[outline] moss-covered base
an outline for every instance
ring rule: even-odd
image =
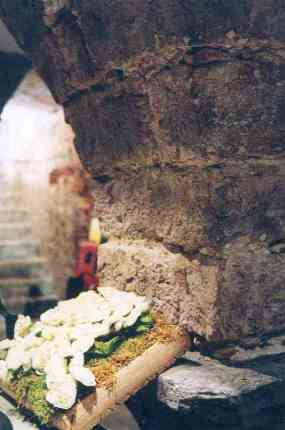
[[[86,365],[91,368],[96,378],[98,388],[112,389],[116,381],[116,375],[120,369],[126,366],[132,361],[142,354],[156,343],[172,342],[181,330],[177,327],[166,323],[161,316],[153,315],[153,327],[141,334],[138,334],[134,331],[124,335],[120,338],[120,342],[114,342],[115,348],[109,356],[101,357],[97,354],[92,358],[87,359]],[[8,388],[20,407],[25,406],[31,411],[42,425],[48,425],[52,418],[61,412],[48,403],[45,399],[46,391],[45,376],[36,374],[32,369],[28,372],[19,371],[14,377]],[[78,398],[84,398],[90,391],[83,388],[79,391]]]

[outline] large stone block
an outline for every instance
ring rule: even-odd
[[[224,248],[221,261],[215,264],[208,262],[206,265],[198,261],[192,262],[192,270],[188,271],[187,279],[188,283],[188,289],[187,294],[181,304],[180,311],[180,322],[196,332],[213,340],[232,339],[236,340],[244,336],[263,333],[285,328],[284,307],[285,287],[284,255],[276,254],[268,249],[265,243],[259,240],[254,241],[246,236],[235,240]]]
[[[187,285],[186,270],[188,263],[187,259],[178,254],[173,254],[160,245],[146,243],[142,241],[133,242],[119,241],[112,241],[99,247],[99,272],[100,286],[105,287],[114,287],[130,291],[134,291],[147,297],[152,300],[157,309],[161,310],[171,322],[178,323],[179,319],[180,307],[181,298],[185,297]]]
[[[94,182],[93,189],[95,204],[94,214],[101,219],[103,229],[109,236],[136,239],[145,238],[158,241],[192,255],[197,253],[212,257],[220,258],[223,247],[235,240],[240,236],[249,236],[254,242],[262,236],[266,246],[270,247],[275,243],[283,240],[285,232],[285,206],[283,197],[285,193],[284,182],[285,174],[282,162],[264,161],[215,166],[204,168],[175,170],[170,168],[146,168],[126,173],[118,172],[115,177],[101,176]]]
[[[220,259],[190,259],[166,250],[162,245],[147,243],[143,241],[130,242],[113,240],[99,248],[99,267],[100,285],[135,291],[152,299],[155,305],[171,322],[180,324],[189,330],[211,340],[238,339],[246,335],[273,331],[276,327],[285,329],[284,304],[285,299],[284,290],[285,280],[284,257],[276,254],[270,254],[263,242],[253,242],[246,237],[238,239],[229,246],[226,246]]]
[[[87,167],[94,175],[105,174],[114,175],[117,170],[124,171],[137,168],[172,166],[177,169],[209,165],[234,161],[246,163],[251,159],[266,157],[280,157],[284,152],[283,140],[285,136],[284,119],[285,73],[284,49],[277,43],[267,50],[260,42],[252,42],[243,48],[239,48],[239,39],[233,42],[223,39],[217,48],[213,45],[207,44],[195,49],[185,45],[174,44],[158,51],[156,55],[146,54],[123,67],[121,80],[112,78],[103,80],[89,90],[78,94],[66,101],[65,105],[68,121],[72,124],[79,143],[78,150]]]

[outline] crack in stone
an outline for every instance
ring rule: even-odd
[[[266,60],[258,57],[261,54],[272,54],[278,62],[285,59],[285,50],[278,46],[262,46],[239,48],[222,44],[195,44],[190,47],[184,46],[184,53],[179,46],[172,55],[172,63],[166,53],[164,58],[163,51],[156,54],[165,59],[158,64],[154,62],[151,67],[152,71],[147,70],[143,76],[147,75],[149,80],[158,74],[164,69],[166,65],[169,67],[174,67],[180,64],[185,64],[190,67],[197,68],[216,66],[227,64],[239,61],[243,61],[260,63]],[[75,83],[79,88],[69,94],[62,103],[66,107],[82,96],[90,92],[101,92],[110,91],[113,85],[134,77],[142,76],[141,64],[138,58],[133,64],[127,64],[122,67],[117,67],[107,71],[102,70],[98,70],[98,77],[85,82]],[[212,52],[224,55],[224,57],[216,58],[208,58]],[[141,56],[143,60],[149,59],[153,59],[153,52],[146,56]],[[197,58],[197,55],[206,53],[203,60]],[[114,72],[118,70],[122,72],[119,74]]]

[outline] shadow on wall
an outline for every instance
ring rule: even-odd
[[[12,96],[16,88],[28,71],[32,69],[32,64],[30,60],[25,57],[21,55],[10,53],[5,53],[0,51],[0,112],[2,112],[3,108],[8,99]]]

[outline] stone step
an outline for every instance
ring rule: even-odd
[[[18,223],[12,223],[2,222],[4,223],[0,223],[0,240],[12,240],[16,238],[19,239],[27,238],[31,239],[32,235],[32,227],[31,223],[26,222]]]
[[[44,269],[47,262],[46,259],[40,257],[36,257],[31,259],[25,260],[0,261],[0,279],[19,278],[30,278],[41,277],[41,275],[44,275]]]
[[[5,289],[9,290],[13,288],[21,289],[22,291],[22,288],[28,288],[29,286],[40,285],[41,285],[43,279],[39,278],[8,278],[6,279],[0,279],[0,291],[1,293],[1,289]]]
[[[33,258],[39,255],[40,249],[40,241],[36,240],[0,240],[0,261],[13,261],[21,259],[28,259]]]
[[[13,223],[19,223],[25,221],[26,219],[30,219],[31,216],[29,211],[26,209],[22,209],[14,206],[14,205],[10,207],[8,206],[2,205],[4,206],[0,206],[0,223],[8,223],[6,222]]]

